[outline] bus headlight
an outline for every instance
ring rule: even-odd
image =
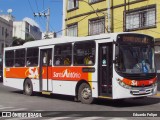
[[[117,81],[121,87],[122,85],[123,88],[130,89],[131,89],[131,86],[127,85],[123,82],[122,81],[122,80],[118,78]]]
[[[157,82],[156,82],[151,86],[156,87],[157,86]]]

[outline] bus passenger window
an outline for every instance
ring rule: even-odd
[[[27,51],[27,56],[26,60],[27,58],[26,65],[29,66],[37,66],[38,64],[38,63],[39,49],[37,48],[28,48]]]
[[[85,42],[76,42],[74,45],[74,65],[78,66],[83,65],[89,66],[94,65],[95,61],[95,42],[93,41],[87,41]]]
[[[15,67],[24,67],[25,65],[25,49],[19,49],[15,50]]]
[[[67,66],[71,65],[72,59],[71,60],[72,56],[72,44],[70,43],[66,43],[68,44],[55,45],[54,52],[54,65],[57,66]]]
[[[8,67],[13,67],[14,63],[14,51],[12,50],[8,50],[10,51],[6,51],[5,54],[5,66]]]

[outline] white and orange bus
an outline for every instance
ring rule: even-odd
[[[132,33],[111,33],[85,37],[64,37],[38,41],[28,42],[23,45],[14,47],[8,47],[4,49],[3,68],[3,85],[23,90],[26,95],[31,95],[35,92],[43,92],[67,95],[75,96],[75,98],[83,103],[91,103],[94,98],[105,98],[116,99],[129,98],[142,97],[146,96],[155,95],[157,91],[157,82],[155,66],[154,59],[154,38],[150,36],[144,34]]]

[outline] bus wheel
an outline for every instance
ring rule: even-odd
[[[24,85],[24,93],[25,95],[29,95],[29,96],[33,95],[33,87],[32,83],[30,79],[26,79]]]
[[[78,97],[81,102],[85,104],[91,104],[93,101],[92,92],[90,86],[86,83],[82,83],[79,88],[78,93]]]

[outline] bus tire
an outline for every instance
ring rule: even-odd
[[[32,83],[30,79],[26,79],[24,85],[24,94],[30,96],[34,95],[33,94],[33,87]]]
[[[89,85],[90,84],[84,83],[82,83],[79,88],[78,93],[78,97],[80,101],[84,104],[91,104],[93,102],[94,98],[92,96],[92,91]]]

